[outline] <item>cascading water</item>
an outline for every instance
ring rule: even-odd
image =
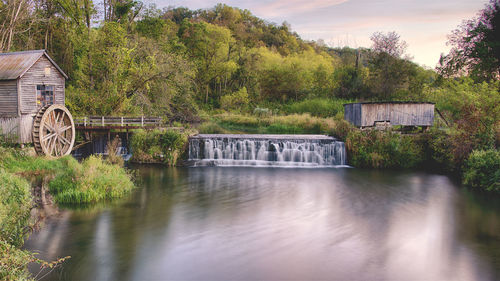
[[[210,135],[202,134],[194,136],[189,139],[189,161],[191,166],[272,166],[295,167],[323,167],[342,166],[346,164],[346,156],[344,143],[336,140],[335,138],[322,135],[240,135],[218,134]]]

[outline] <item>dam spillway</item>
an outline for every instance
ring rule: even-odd
[[[190,137],[189,142],[189,159],[188,161],[190,166],[265,166],[288,167],[336,167],[346,165],[346,155],[344,143],[336,140],[335,138],[323,135],[262,135],[254,134],[250,135],[238,134],[201,134]]]

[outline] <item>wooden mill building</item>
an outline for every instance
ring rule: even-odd
[[[33,119],[43,106],[53,104],[65,105],[65,81],[68,77],[54,61],[50,57],[45,50],[4,53],[0,54],[0,134],[12,141],[20,143],[27,143],[32,142]]]
[[[412,126],[429,127],[433,125],[434,119],[434,103],[426,102],[409,102],[393,101],[391,102],[365,102],[344,104],[344,119],[357,127],[363,128],[376,126],[379,123],[389,124],[392,126],[396,125],[407,126]]]

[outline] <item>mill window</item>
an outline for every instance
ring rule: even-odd
[[[42,107],[48,105],[54,104],[54,86],[42,85],[37,85],[37,103],[38,107]]]

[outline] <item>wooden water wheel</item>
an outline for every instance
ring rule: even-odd
[[[71,153],[75,139],[75,125],[71,114],[67,108],[62,105],[55,104],[53,105],[48,105],[40,109],[34,119],[32,135],[33,133],[33,141],[35,149],[38,155],[45,155],[51,157],[58,157],[67,155]]]

